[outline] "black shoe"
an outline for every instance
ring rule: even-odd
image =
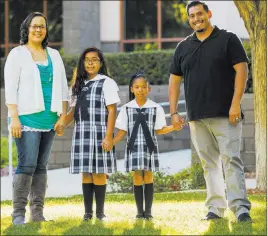
[[[249,214],[247,213],[243,213],[238,216],[238,221],[241,222],[251,222],[252,224],[252,220]]]
[[[144,217],[144,213],[139,213],[136,215],[136,219],[143,219]]]
[[[101,221],[103,221],[107,219],[106,215],[103,213],[98,213],[100,214],[96,214],[96,218]]]
[[[144,219],[149,220],[150,220],[154,217],[150,214],[146,214],[145,212],[144,217]]]
[[[222,218],[217,215],[211,212],[207,212],[209,213],[203,218],[201,219],[204,220],[212,220],[218,219]]]
[[[83,216],[83,221],[87,221],[92,219],[92,214],[90,213],[85,213],[84,218]]]

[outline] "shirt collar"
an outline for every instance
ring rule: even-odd
[[[216,25],[214,25],[214,29],[213,30],[207,39],[211,38],[215,36],[219,33],[220,30],[219,29]],[[191,40],[196,40],[201,41],[197,38],[196,33],[197,32],[194,32],[191,36]]]
[[[133,99],[133,100],[129,102],[127,106],[133,108],[141,108],[139,109],[144,108],[158,107],[157,106],[157,104],[151,100],[149,99],[147,99],[146,103],[141,107],[139,107],[136,101],[136,99]]]

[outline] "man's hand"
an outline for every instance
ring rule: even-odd
[[[229,112],[229,120],[230,124],[236,125],[241,119],[241,110],[240,105],[234,105],[232,104],[230,109]]]
[[[185,123],[184,119],[178,114],[176,114],[172,116],[171,119],[172,124],[175,130],[177,130],[177,131],[182,129]]]

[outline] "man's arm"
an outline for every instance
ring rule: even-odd
[[[170,74],[169,85],[169,89],[168,87],[169,93],[170,112],[171,115],[177,111],[178,98],[179,100],[180,85],[182,80],[182,76],[178,76],[173,74]],[[176,115],[172,115],[171,120],[173,125],[175,129],[179,129],[182,124],[183,126],[184,120],[184,119],[177,114]]]
[[[235,80],[235,84],[234,93],[231,106],[229,113],[229,120],[231,124],[236,124],[237,122],[236,118],[241,118],[241,110],[240,106],[241,102],[245,89],[248,76],[248,67],[246,62],[242,62],[235,65],[233,67],[236,72]]]

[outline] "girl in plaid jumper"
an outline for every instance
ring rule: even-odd
[[[82,173],[82,185],[85,211],[84,220],[88,220],[92,218],[93,212],[93,196],[95,192],[96,206],[96,217],[100,220],[104,220],[105,216],[104,211],[104,205],[106,189],[106,174],[116,172],[116,160],[113,145],[113,133],[116,116],[116,107],[120,102],[118,94],[119,89],[115,81],[108,77],[106,66],[102,52],[96,48],[92,47],[86,49],[80,57],[77,68],[74,74],[75,81],[72,87],[72,92],[71,109],[66,118],[66,126],[74,119],[75,123],[72,141],[72,145],[70,167],[70,173],[75,174]]]
[[[166,126],[165,114],[163,108],[158,104],[147,98],[147,95],[150,89],[149,83],[144,77],[143,73],[138,72],[131,77],[129,88],[129,98],[130,102],[124,105],[121,109],[116,121],[115,127],[119,129],[113,141],[114,146],[127,135],[127,143],[125,153],[125,168],[127,172],[134,171],[134,193],[137,209],[137,213],[136,218],[144,218],[148,220],[152,218],[151,210],[153,199],[153,177],[152,172],[159,171],[159,154],[156,134],[166,134],[175,130],[173,126]],[[145,212],[143,206],[143,197],[145,200]]]

